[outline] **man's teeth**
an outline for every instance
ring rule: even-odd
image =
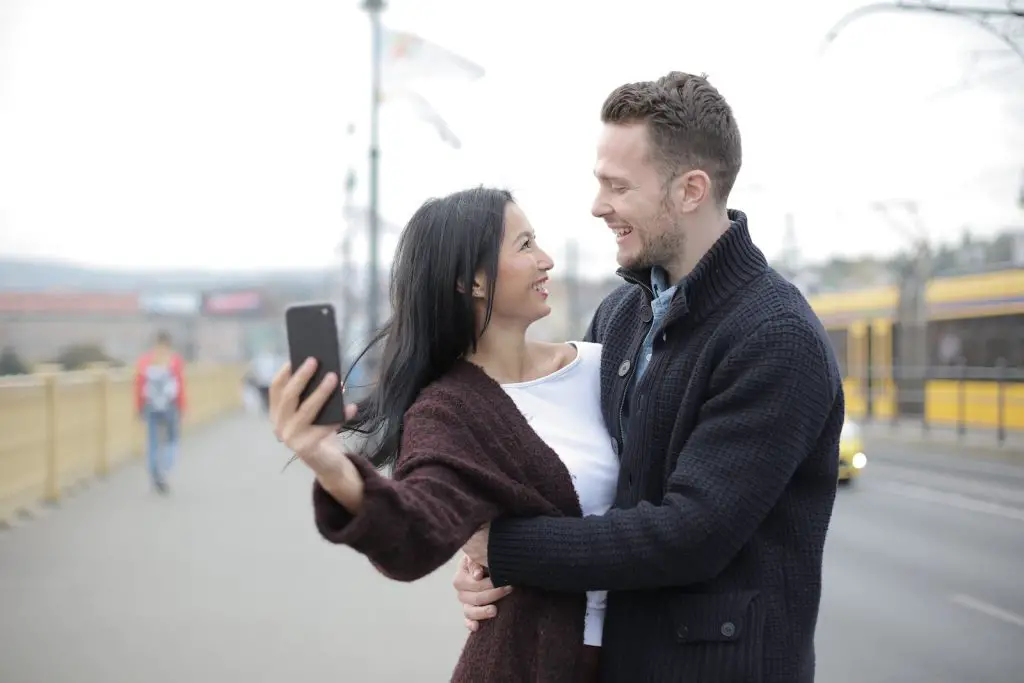
[[[614,230],[617,237],[622,237],[627,235],[632,232],[632,228],[628,227]]]
[[[533,286],[533,290],[534,289],[539,292],[544,293],[548,293],[548,291],[545,285],[543,284],[538,283]]]

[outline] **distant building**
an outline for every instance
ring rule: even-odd
[[[330,279],[321,273],[253,274],[248,282],[236,276],[226,276],[221,283],[211,275],[191,276],[181,273],[125,273],[20,261],[10,268],[0,260],[0,347],[9,347],[30,364],[50,362],[69,347],[92,346],[117,361],[130,363],[149,345],[158,329],[166,329],[187,359],[200,362],[244,362],[259,352],[283,352],[286,348],[284,337],[283,310],[290,302],[327,297]]]

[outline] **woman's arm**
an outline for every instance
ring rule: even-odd
[[[178,386],[177,406],[180,415],[184,415],[187,407],[186,394],[186,389],[185,364],[182,356],[176,354],[174,362],[174,373]]]
[[[435,403],[428,406],[414,405],[405,418],[400,458],[391,479],[384,477],[363,457],[349,456],[354,468],[346,468],[345,475],[321,476],[314,485],[313,497],[316,526],[328,542],[347,545],[367,556],[382,573],[396,580],[413,581],[429,574],[450,560],[475,531],[498,515],[499,507],[492,494],[502,477],[457,411]]]

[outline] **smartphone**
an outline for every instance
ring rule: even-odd
[[[320,385],[328,373],[334,373],[341,380],[345,377],[342,373],[338,331],[334,306],[328,303],[291,304],[286,310],[285,316],[291,366],[294,372],[310,357],[316,359],[317,365],[315,373],[300,395],[300,404],[306,400]],[[319,425],[340,424],[344,422],[344,397],[340,385],[314,419],[313,423]]]

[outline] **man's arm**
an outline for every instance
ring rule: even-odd
[[[808,323],[796,318],[768,322],[726,356],[714,374],[711,396],[703,406],[698,421],[669,478],[666,496],[660,505],[643,502],[635,508],[582,518],[497,519],[491,524],[487,559],[494,586],[519,585],[562,591],[597,590],[638,590],[690,584],[714,578],[746,543],[777,502],[798,466],[810,454],[824,427],[838,394],[838,382],[819,337]]]

